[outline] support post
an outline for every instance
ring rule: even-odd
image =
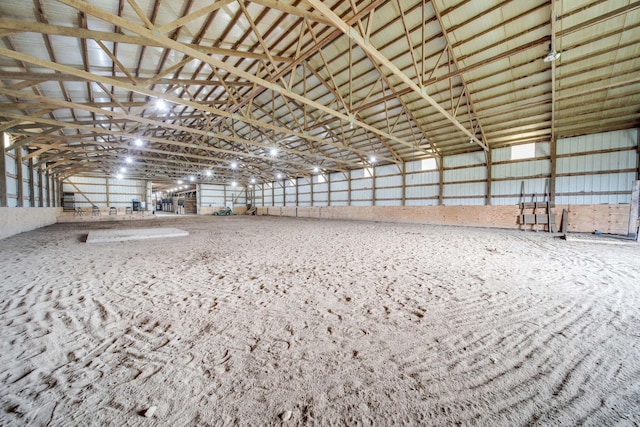
[[[406,162],[403,161],[402,164],[401,175],[402,173],[402,187],[401,192],[402,190],[401,197],[401,206],[406,206]]]
[[[443,156],[440,156],[439,161],[439,190],[438,201],[438,205],[441,206],[443,205],[443,197],[444,175],[444,160]]]
[[[35,207],[35,186],[34,179],[35,179],[33,170],[34,166],[33,158],[31,157],[28,161],[28,167],[29,189],[29,206],[31,207]]]
[[[311,175],[310,180],[310,195],[311,205],[313,208],[314,204],[314,188],[313,175]]]
[[[486,196],[485,205],[490,206],[492,203],[492,150],[490,147],[485,153],[486,158],[487,172],[487,181]]]
[[[38,194],[39,204],[38,202],[39,207],[44,207],[43,186],[43,179],[42,168],[40,165],[38,168]]]
[[[348,206],[351,206],[352,202],[352,174],[350,169],[348,172]]]
[[[638,221],[640,209],[640,180],[633,181],[633,188],[630,209],[628,232],[627,236],[636,240],[638,239]]]
[[[51,200],[51,178],[48,170],[45,174],[45,179],[47,184],[46,199],[46,206],[48,207],[52,207]]]
[[[329,171],[327,174],[327,206],[331,206],[331,174]]]
[[[106,201],[107,207],[110,207],[110,192],[109,190],[110,186],[110,182],[109,178],[105,178],[105,185],[106,197]]]
[[[0,188],[0,207],[7,207],[8,200],[7,199],[6,171],[5,154],[5,142],[8,136],[5,132],[0,132]]]
[[[15,150],[16,156],[15,160],[16,164],[17,178],[17,207],[23,207],[24,203],[24,193],[23,184],[24,186],[23,180],[22,157],[22,148],[18,146]]]
[[[372,189],[372,206],[376,206],[376,179],[375,166],[371,166]]]
[[[550,146],[551,171],[549,186],[549,201],[553,206],[555,203],[556,184],[557,166],[557,138],[552,138]]]

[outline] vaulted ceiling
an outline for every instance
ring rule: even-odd
[[[517,144],[640,126],[640,0],[538,0],[518,1],[482,0],[90,0],[3,0],[0,4],[0,130],[11,135],[10,149],[24,147],[37,164],[60,176],[79,175],[112,176],[126,166],[127,176],[162,182],[193,176],[200,181],[273,181],[276,174],[302,177],[322,171],[344,171],[372,163],[389,164]],[[549,51],[556,52],[555,61],[544,61]]]

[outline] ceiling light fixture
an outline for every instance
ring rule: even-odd
[[[236,162],[232,162],[230,165],[230,166],[232,169],[236,169],[238,165],[237,164]]]
[[[270,152],[271,156],[277,156],[278,152],[279,151],[275,148],[271,148]]]
[[[163,111],[167,109],[167,104],[164,100],[160,99],[159,99],[155,101],[155,106],[157,110]]]
[[[370,158],[369,159],[371,164],[375,164],[377,160],[375,156],[370,156]]]
[[[120,173],[126,173],[127,171],[128,170],[124,167],[121,167],[120,169]]]
[[[209,170],[208,169],[205,173],[207,177],[210,177],[212,174],[213,173]]]
[[[320,170],[318,166],[316,166],[313,168],[313,172],[315,173],[318,173]]]
[[[126,160],[125,158],[126,163],[131,164],[133,161],[134,160],[130,157],[126,157]]]
[[[143,142],[141,138],[137,138],[134,142],[135,146],[138,146],[139,147],[143,145]]]
[[[560,58],[561,54],[562,53],[557,52],[550,44],[547,54],[543,59],[544,62],[551,62],[555,61]]]

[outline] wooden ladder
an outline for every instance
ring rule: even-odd
[[[544,202],[524,202],[519,204],[521,211],[519,218],[519,225],[533,225],[532,229],[539,232],[539,226],[547,226],[547,231],[552,232],[556,232],[555,216],[552,211],[553,205],[549,201]]]

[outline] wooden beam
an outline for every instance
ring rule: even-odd
[[[323,138],[315,137],[307,133],[294,131],[280,126],[273,125],[198,103],[173,96],[165,95],[161,97],[169,102],[190,107],[217,115],[238,120],[261,127],[297,137],[332,146],[336,148],[353,152],[365,156],[369,154],[362,150],[335,143]],[[108,77],[98,76],[86,72],[7,49],[0,48],[0,55],[4,55],[15,59],[20,58],[26,62],[56,70],[65,73],[81,76],[90,81],[99,81],[105,84],[122,87],[131,91],[154,97],[158,96],[157,92],[123,82],[115,81]],[[3,88],[0,87],[0,93],[11,94],[27,99],[32,99],[72,108],[76,104]],[[157,124],[157,120],[139,117],[107,110],[102,110],[91,107],[83,107],[90,111],[99,110],[100,114],[122,117],[135,121],[147,123],[151,122]],[[204,131],[199,129],[189,128],[188,133],[197,133],[205,136],[222,138],[230,140],[236,140],[240,138],[210,131]],[[266,146],[254,141],[242,140],[244,144]],[[397,160],[383,157],[379,159],[392,163],[397,163]],[[306,152],[295,152],[302,156],[317,156]],[[163,121],[163,126],[173,128],[177,126]],[[18,117],[5,112],[6,117]],[[326,158],[333,162],[341,162],[333,158]],[[30,116],[29,120],[36,120]],[[55,122],[57,126],[62,122]]]
[[[47,186],[46,199],[46,207],[53,207],[52,203],[52,199],[51,195],[52,191],[52,179],[51,179],[49,171],[45,171],[45,178]]]
[[[24,192],[23,183],[23,175],[22,148],[18,147],[15,151],[15,158],[17,177],[17,207],[23,207]]]
[[[39,201],[38,206],[40,207],[44,207],[43,192],[43,181],[42,168],[38,166],[38,199]],[[30,163],[33,163],[32,159],[31,161],[30,159]]]
[[[492,205],[492,181],[493,183],[492,174],[492,169],[493,165],[492,158],[492,150],[491,148],[485,152],[486,159],[487,175],[487,179],[486,196],[485,205]]]
[[[439,172],[439,182],[438,205],[441,206],[443,205],[444,195],[443,196],[444,184],[444,159],[441,155],[438,160]]]
[[[127,35],[120,33],[105,32],[65,26],[58,26],[54,25],[21,20],[3,17],[0,17],[0,28],[13,30],[19,32],[31,32],[43,34],[63,36],[84,39],[89,39],[144,46],[165,47],[163,44],[137,36]],[[261,60],[268,60],[267,55],[251,52],[207,46],[188,44],[186,45],[205,54],[247,58]],[[285,63],[291,63],[294,59],[280,56],[273,56],[275,60]]]
[[[209,5],[204,7],[178,19],[162,26],[156,26],[154,30],[159,33],[168,33],[177,28],[181,27],[186,24],[205,15],[209,14],[216,10],[226,6],[235,1],[236,0],[219,0]]]
[[[640,212],[640,179],[633,182],[632,194],[630,208],[629,221],[628,232],[627,236],[636,240],[638,240],[638,223]]]
[[[385,67],[423,99],[425,100],[464,134],[485,150],[487,150],[486,144],[478,139],[432,98],[428,94],[425,86],[420,87],[409,77],[405,74],[390,61],[380,52],[370,44],[369,40],[365,40],[354,28],[348,25],[328,7],[319,0],[306,0],[324,15],[332,21],[335,26],[356,43],[366,52]]]
[[[31,158],[28,162],[28,167],[29,189],[29,197],[30,207],[35,207],[35,194],[34,171],[34,165],[33,158]]]
[[[0,207],[7,207],[8,202],[7,197],[7,186],[6,173],[5,150],[5,140],[9,136],[5,132],[0,132]]]
[[[332,109],[320,103],[304,97],[282,86],[263,79],[226,62],[205,54],[195,49],[166,37],[158,36],[149,30],[80,0],[58,0],[62,3],[139,34],[144,37],[161,44],[168,48],[173,49],[200,60],[214,67],[219,68],[258,85],[327,113],[346,122],[352,121],[348,115]],[[413,147],[412,143],[403,140],[380,130],[363,122],[355,120],[354,124],[367,130],[385,139],[391,140],[403,145]],[[175,97],[165,98],[171,102],[184,105],[185,100]],[[244,121],[248,120],[240,115],[234,114],[234,118]],[[12,50],[2,49],[0,53],[11,55]],[[385,159],[390,163],[400,163],[394,159]],[[309,135],[303,135],[302,138],[309,138]],[[231,115],[227,112],[223,112],[225,116]],[[327,140],[320,141],[326,144]],[[133,91],[140,92],[138,89]],[[314,2],[317,0],[308,0]]]

